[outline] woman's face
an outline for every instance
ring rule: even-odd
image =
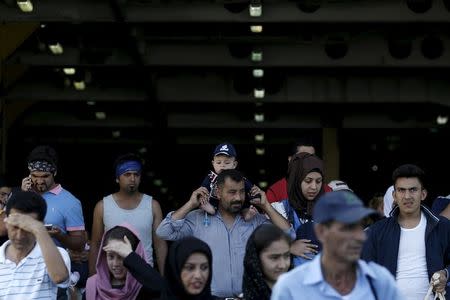
[[[303,196],[309,201],[313,201],[316,198],[320,191],[322,186],[322,175],[318,172],[311,172],[306,175],[306,176],[301,183],[301,188]]]
[[[277,280],[280,275],[288,271],[291,261],[290,252],[290,248],[288,242],[284,239],[279,239],[281,240],[274,241],[266,248],[262,251],[260,253],[259,257],[261,262],[263,274],[267,283],[271,288]]]
[[[116,253],[114,252],[107,252],[106,254],[106,258],[109,271],[112,277],[111,278],[112,283],[116,284],[120,284],[125,282],[126,277],[128,270],[124,267],[123,262],[123,258]]]
[[[188,258],[182,268],[181,275],[181,280],[186,292],[190,295],[197,295],[201,293],[204,289],[209,277],[210,271],[209,263],[206,255],[202,253],[192,253]]]

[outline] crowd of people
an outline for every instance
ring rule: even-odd
[[[225,300],[354,299],[379,300],[383,299],[430,300],[434,297],[444,299],[448,288],[450,253],[450,198],[438,197],[430,210],[423,203],[427,196],[426,176],[419,166],[408,164],[400,166],[393,171],[392,182],[385,195],[377,195],[366,205],[343,181],[337,180],[325,183],[325,167],[311,143],[302,141],[294,145],[288,157],[287,174],[265,191],[253,184],[238,170],[237,151],[231,143],[218,144],[212,153],[211,170],[185,203],[164,216],[157,200],[139,191],[143,164],[136,154],[126,154],[117,158],[114,167],[118,190],[100,200],[95,206],[91,234],[86,233],[81,201],[55,181],[58,169],[58,159],[55,150],[49,146],[39,146],[32,150],[27,159],[29,174],[17,189],[0,177],[0,235],[3,239],[0,249],[0,300],[39,299],[59,300],[156,299],[166,300],[205,299]]]

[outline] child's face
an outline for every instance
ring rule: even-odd
[[[234,157],[230,157],[225,155],[221,155],[219,154],[214,157],[212,162],[213,168],[215,173],[219,174],[223,170],[231,169],[235,169],[237,165],[237,162]]]
[[[125,281],[128,270],[124,267],[123,262],[123,258],[116,253],[112,252],[107,252],[106,254],[106,258],[109,271],[112,276],[114,280],[114,282],[124,283]]]

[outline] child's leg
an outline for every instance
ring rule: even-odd
[[[210,214],[213,215],[216,213],[217,205],[218,205],[218,201],[216,198],[210,197],[208,202],[201,204],[200,208]]]

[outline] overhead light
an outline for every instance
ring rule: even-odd
[[[249,8],[249,13],[251,17],[261,17],[262,13],[262,4],[260,3],[250,3]]]
[[[255,112],[254,117],[255,122],[261,123],[259,122],[264,122],[264,113],[256,113]]]
[[[259,174],[262,175],[266,174],[266,170],[264,169],[259,169]]]
[[[93,106],[97,103],[94,101],[87,101],[87,105],[92,106]]]
[[[28,13],[33,11],[33,5],[31,1],[29,0],[17,0],[17,4],[20,9],[24,12]]]
[[[48,45],[50,46],[48,46],[51,52],[55,55],[59,55],[63,54],[63,49],[62,45],[58,42],[54,43]]]
[[[82,80],[80,81],[74,81],[73,84],[76,90],[85,90],[86,86],[84,81]]]
[[[261,181],[258,183],[259,187],[264,189],[268,187],[268,182],[266,181]]]
[[[261,156],[265,154],[265,148],[257,148],[255,149],[256,155]]]
[[[254,62],[259,62],[263,60],[263,55],[262,50],[253,50],[251,53],[251,60]]]
[[[95,112],[96,119],[101,120],[107,119],[106,118],[106,113],[104,112]]]
[[[45,28],[46,26],[46,24],[41,24],[40,26],[41,28]]]
[[[118,131],[114,131],[113,130],[112,135],[114,138],[119,138],[121,136],[121,132],[117,130]]]
[[[74,68],[63,68],[63,70],[64,74],[69,75],[74,75],[76,73],[76,69]]]
[[[256,33],[261,33],[263,30],[263,26],[261,25],[251,25],[250,28],[251,32]]]
[[[255,140],[255,141],[259,142],[263,142],[264,140],[264,134],[256,134],[254,138]]]
[[[139,149],[138,152],[142,154],[147,153],[148,149],[145,147],[143,147]]]
[[[153,182],[154,185],[157,186],[162,186],[163,182],[161,179],[154,179]]]
[[[161,187],[160,191],[162,194],[166,194],[168,192],[168,188],[166,187]]]
[[[262,78],[264,75],[264,70],[262,69],[253,69],[252,73],[253,77],[258,78]]]
[[[254,97],[259,99],[264,98],[265,94],[265,89],[263,88],[255,88],[254,91]]]
[[[447,124],[448,120],[448,116],[445,116],[439,115],[436,120],[436,123],[439,125],[443,125]]]

